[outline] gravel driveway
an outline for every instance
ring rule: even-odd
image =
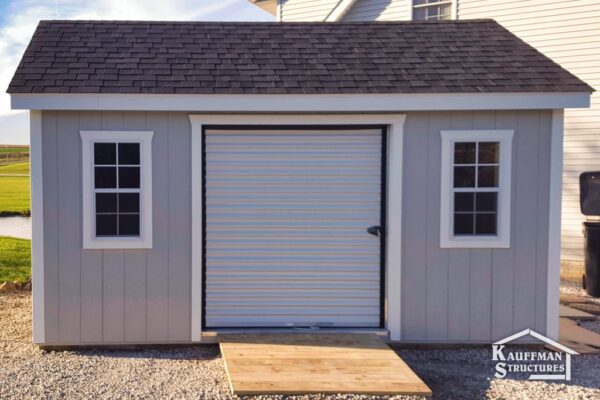
[[[217,346],[211,345],[132,351],[89,350],[81,351],[45,352],[30,343],[31,333],[31,302],[29,294],[0,295],[0,399],[58,398],[73,399],[229,399],[235,397],[230,395],[222,360]],[[485,347],[453,350],[414,350],[398,349],[399,353],[433,390],[433,399],[600,399],[600,356],[577,356],[573,362],[573,381],[568,384],[492,379],[491,351]],[[381,397],[339,395],[335,396],[303,396],[296,399],[375,399]],[[274,399],[292,397],[262,396]],[[400,400],[409,397],[395,397]]]

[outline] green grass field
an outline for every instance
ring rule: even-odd
[[[15,281],[23,283],[30,277],[31,273],[30,240],[10,238],[6,237],[0,237],[0,282],[9,281]]]
[[[0,175],[7,174],[22,174],[29,175],[29,170],[30,166],[29,162],[16,162],[16,163],[5,165],[0,166]]]
[[[5,153],[28,153],[29,151],[29,146],[6,146],[0,145],[0,154]]]
[[[30,180],[29,176],[6,176],[9,175],[29,175],[29,162],[20,162],[12,164],[0,166],[0,216],[5,215],[26,215],[30,213]]]

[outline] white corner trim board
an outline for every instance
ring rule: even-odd
[[[301,112],[314,113],[390,112],[397,113],[409,111],[462,110],[498,110],[582,108],[589,107],[590,93],[446,93],[430,94],[424,93],[404,94],[276,95],[231,95],[211,94],[207,95],[179,94],[53,94],[42,93],[38,94],[11,94],[11,109],[58,110],[171,111],[240,113],[255,112],[273,113],[280,112],[297,113]]]
[[[153,239],[152,216],[152,142],[153,132],[149,131],[84,131],[80,132],[82,148],[82,199],[83,221],[83,249],[137,249],[152,248]],[[125,236],[96,237],[95,228],[95,219],[96,215],[94,193],[94,145],[98,142],[131,143],[140,143],[140,235],[135,237]]]
[[[548,239],[548,266],[547,299],[546,336],[554,340],[558,340],[559,334],[559,302],[560,268],[561,230],[561,214],[563,163],[564,111],[560,109],[553,111],[551,130],[551,150],[549,214]]]
[[[511,233],[511,190],[512,140],[515,130],[445,130],[440,132],[442,140],[441,169],[440,214],[440,248],[509,248]],[[454,144],[458,142],[498,142],[500,147],[499,164],[499,183],[498,188],[454,188]],[[493,189],[498,192],[497,199],[497,235],[454,235],[454,192],[463,189],[472,192],[487,191]]]
[[[32,231],[32,244],[31,251],[32,273],[33,333],[33,342],[37,344],[43,344],[45,340],[44,280],[44,232],[43,209],[43,165],[42,136],[42,112],[37,110],[32,110],[30,113],[30,149],[31,205]]]
[[[203,172],[202,135],[203,126],[234,125],[250,126],[255,125],[353,125],[367,124],[387,125],[388,131],[387,206],[386,283],[386,326],[390,333],[390,340],[401,340],[401,268],[402,178],[402,152],[405,115],[399,114],[385,114],[299,115],[283,114],[261,115],[216,115],[190,114],[192,132],[192,244],[192,272],[191,341],[196,342],[202,341],[202,289],[203,285],[202,266],[202,224],[202,176]]]

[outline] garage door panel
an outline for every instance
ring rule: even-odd
[[[205,317],[206,327],[239,327],[312,325],[335,326],[378,326],[380,315],[380,240],[366,232],[366,227],[380,224],[382,134],[380,129],[294,130],[216,130],[207,130],[205,136],[206,280]]]

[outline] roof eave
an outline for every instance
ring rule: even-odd
[[[170,111],[241,113],[261,112],[266,113],[388,113],[412,111],[494,110],[527,110],[581,108],[589,108],[591,94],[587,92],[513,92],[509,93],[413,93],[391,94],[203,94],[150,94],[70,93],[11,93],[11,108],[17,110],[75,110]]]

